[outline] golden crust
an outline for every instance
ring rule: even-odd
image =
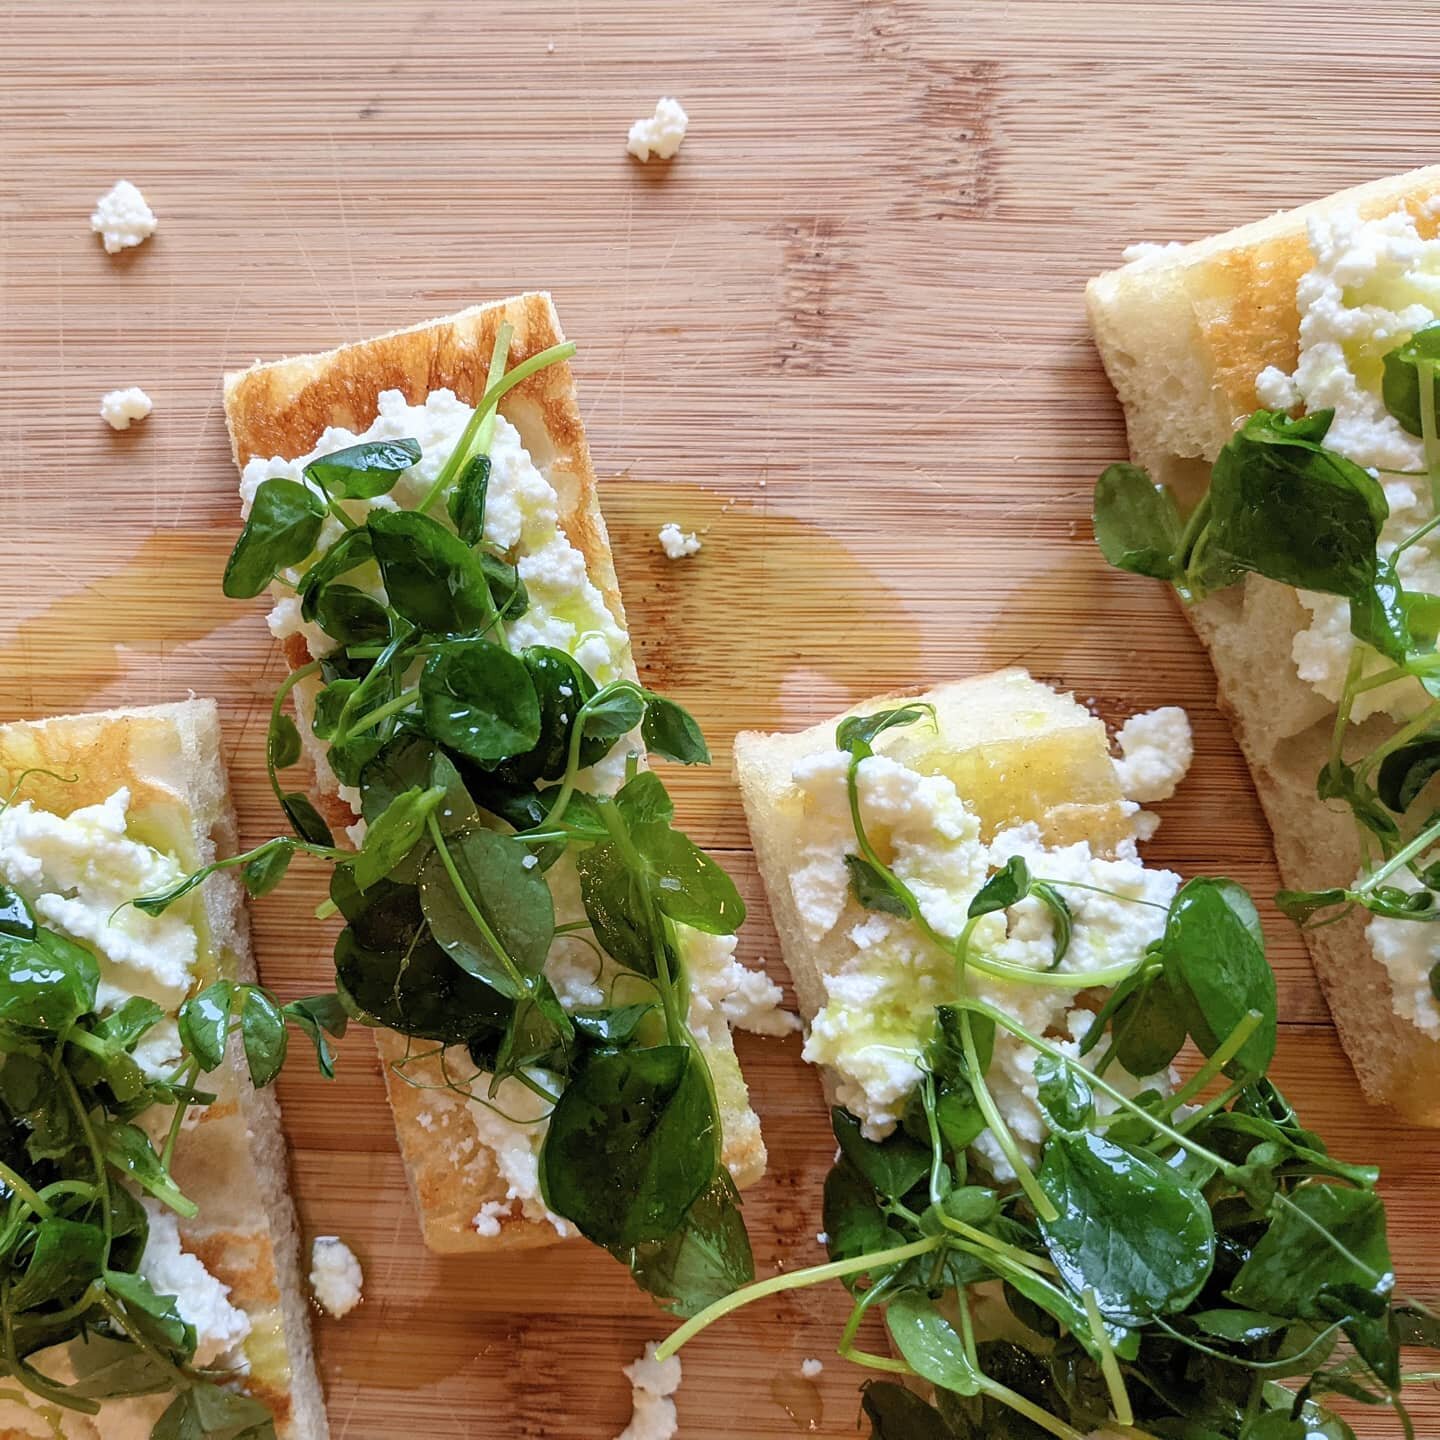
[[[323,1440],[329,1433],[310,1346],[306,1303],[299,1291],[295,1216],[286,1191],[284,1144],[274,1097],[251,1090],[238,1046],[206,1083],[220,1097],[182,1133],[175,1157],[176,1182],[200,1206],[197,1218],[180,1222],[181,1241],[232,1291],[230,1299],[250,1317],[253,1333],[245,1348],[250,1371],[245,1388],[270,1407],[283,1440]],[[26,777],[20,797],[61,815],[104,800],[122,785],[131,789],[131,831],[173,853],[188,870],[234,850],[234,822],[220,756],[218,718],[213,701],[192,702],[0,726],[0,796],[8,795],[24,770],[37,768],[75,778],[73,784],[41,773]],[[254,979],[242,890],[231,872],[222,872],[188,900],[209,959],[196,981],[202,985],[222,975]]]
[[[1313,263],[1306,236],[1310,219],[1342,207],[1368,218],[1406,208],[1424,236],[1437,230],[1432,205],[1440,196],[1440,166],[1366,185],[1095,278],[1086,289],[1089,319],[1103,362],[1124,407],[1132,456],[1188,501],[1235,424],[1257,407],[1255,379],[1268,364],[1293,371],[1298,351],[1297,283]],[[1255,577],[1186,611],[1215,665],[1220,703],[1231,718],[1273,832],[1281,875],[1289,888],[1310,889],[1348,883],[1360,863],[1349,813],[1330,809],[1317,798],[1313,783],[1326,757],[1334,709],[1295,673],[1291,652],[1294,636],[1308,621],[1292,590]],[[1371,953],[1359,917],[1306,934],[1310,952],[1340,1034],[1367,1095],[1419,1123],[1440,1126],[1440,1046],[1394,1012],[1388,974]],[[1359,729],[1357,743],[1378,744],[1388,727],[1378,719]]]
[[[482,394],[496,333],[502,320],[513,326],[510,367],[565,339],[549,294],[529,293],[324,353],[263,364],[225,378],[225,404],[235,460],[242,467],[252,456],[298,456],[312,449],[328,425],[363,431],[374,421],[380,391],[398,388],[413,405],[438,388],[448,388],[470,405]],[[500,1215],[500,1234],[480,1236],[473,1221],[485,1203],[505,1200],[506,1188],[488,1151],[476,1146],[464,1099],[444,1087],[437,1058],[406,1062],[403,1079],[393,1067],[408,1054],[405,1038],[381,1031],[376,1036],[398,1133],[427,1247],[442,1252],[538,1247],[558,1239],[550,1223]],[[558,521],[622,629],[626,622],[570,366],[563,363],[546,368],[507,394],[499,407],[559,496]],[[765,1150],[729,1043],[706,1051],[721,1097],[726,1159],[739,1184],[750,1184],[764,1172]],[[325,815],[337,826],[354,821],[348,807],[333,794],[316,796]],[[294,669],[310,659],[302,640],[286,642],[286,658]]]

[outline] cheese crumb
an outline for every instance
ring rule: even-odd
[[[133,386],[108,392],[101,399],[99,414],[114,431],[128,429],[132,421],[145,419],[153,410],[153,402],[143,389]]]
[[[655,1359],[656,1342],[647,1342],[643,1356],[624,1369],[624,1373],[631,1382],[633,1394],[632,1420],[616,1440],[671,1440],[678,1432],[678,1418],[673,1396],[678,1389],[682,1378],[681,1363],[677,1355],[661,1362]]]
[[[692,532],[684,532],[676,522],[667,522],[661,528],[658,534],[659,542],[666,556],[672,560],[678,560],[697,553],[702,547],[701,540]]]
[[[824,1368],[823,1363],[817,1358],[806,1358],[801,1364],[801,1374],[804,1379],[813,1380],[820,1376]]]
[[[362,1298],[363,1274],[358,1260],[347,1244],[335,1236],[319,1236],[313,1242],[309,1281],[316,1298],[326,1311],[336,1318],[342,1318],[357,1306]]]
[[[510,1216],[513,1212],[513,1201],[488,1201],[483,1204],[480,1211],[474,1217],[473,1224],[476,1231],[481,1237],[492,1238],[499,1236],[502,1230],[501,1218]]]
[[[1133,266],[1148,266],[1158,263],[1186,247],[1181,242],[1172,241],[1164,243],[1148,242],[1139,242],[1126,246],[1122,253],[1122,260],[1125,264]]]
[[[122,179],[98,200],[90,219],[92,231],[101,235],[105,250],[112,254],[140,244],[156,231],[158,222],[139,189],[129,181]]]
[[[1123,758],[1114,761],[1116,776],[1125,797],[1133,802],[1151,803],[1170,799],[1193,760],[1193,740],[1188,716],[1180,707],[1168,706],[1133,716],[1120,728],[1117,739]]]
[[[642,162],[647,162],[652,156],[668,160],[676,154],[685,136],[688,125],[688,116],[677,100],[664,96],[656,102],[654,116],[636,120],[629,129],[627,151]]]

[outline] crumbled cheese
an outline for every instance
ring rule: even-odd
[[[672,1398],[682,1382],[681,1363],[677,1355],[661,1362],[655,1359],[656,1342],[648,1342],[643,1356],[625,1368],[623,1372],[632,1383],[633,1399],[632,1420],[616,1440],[672,1440],[678,1429],[677,1409]]]
[[[134,386],[107,392],[101,400],[99,413],[102,419],[115,431],[128,429],[132,421],[142,420],[150,414],[153,408],[153,402],[143,389]]]
[[[646,163],[652,157],[669,160],[676,154],[686,134],[688,123],[688,116],[677,100],[663,96],[656,104],[653,116],[636,120],[630,127],[627,144],[628,153]]]
[[[693,555],[702,548],[702,543],[694,532],[684,532],[676,522],[668,522],[663,525],[658,533],[659,543],[668,559],[677,560]]]
[[[473,1219],[473,1227],[481,1237],[494,1238],[502,1232],[501,1220],[513,1214],[513,1201],[486,1201]]]
[[[121,179],[98,200],[90,221],[92,231],[100,235],[106,251],[112,254],[140,244],[156,231],[158,221],[138,188],[127,180]]]
[[[749,969],[735,958],[736,937],[707,934],[682,925],[676,925],[690,986],[689,1027],[698,1038],[712,1045],[723,1042],[728,1028],[739,1028],[763,1035],[780,1036],[800,1029],[799,1017],[780,1008],[783,997],[781,990],[763,971]]]
[[[1299,361],[1292,375],[1268,366],[1256,379],[1257,397],[1270,408],[1289,409],[1302,402],[1308,412],[1332,407],[1335,415],[1324,443],[1361,466],[1379,471],[1423,470],[1423,446],[1386,411],[1380,392],[1381,356],[1440,314],[1440,239],[1422,240],[1413,217],[1403,208],[1387,216],[1365,220],[1346,208],[1311,220],[1308,238],[1315,264],[1298,282]],[[1332,703],[1340,699],[1355,642],[1350,632],[1348,599],[1302,591],[1298,596],[1313,618],[1292,643],[1298,675]],[[1428,486],[1403,475],[1380,474],[1390,511],[1378,548],[1382,557],[1434,513]],[[1357,723],[1380,710],[1407,719],[1429,702],[1419,682],[1406,680],[1357,695],[1352,714]],[[1396,565],[1406,588],[1430,593],[1440,589],[1440,539],[1433,535],[1406,549]],[[1390,663],[1368,655],[1367,672]]]
[[[127,903],[134,897],[163,889],[179,880],[185,872],[176,860],[129,836],[127,831],[130,791],[122,786],[102,803],[79,808],[65,818],[36,808],[27,800],[0,809],[0,877],[26,898],[38,920],[92,949],[100,964],[99,1008],[113,1009],[132,995],[143,995],[174,1011],[190,988],[198,952],[198,937],[185,905],[173,906],[160,916],[149,916]]]
[[[1122,793],[1130,800],[1145,803],[1153,803],[1170,799],[1193,761],[1193,740],[1188,716],[1181,707],[1167,706],[1132,716],[1120,729],[1116,738],[1123,758],[1113,761]]]
[[[1414,921],[1375,916],[1367,924],[1367,937],[1373,953],[1389,974],[1393,1007],[1396,1013],[1416,1026],[1425,1034],[1440,1042],[1440,1009],[1429,983],[1430,972],[1440,960],[1440,935],[1435,934],[1435,925]],[[1390,877],[1390,883],[1412,891],[1419,888],[1419,883],[1407,869]]]
[[[823,1247],[828,1247],[829,1241],[828,1232],[822,1231],[816,1233],[816,1243]]]
[[[359,1261],[348,1245],[336,1236],[319,1236],[313,1241],[309,1281],[316,1298],[328,1313],[337,1318],[343,1318],[360,1304],[362,1297],[363,1274]]]
[[[528,1220],[549,1222],[560,1237],[567,1238],[576,1232],[568,1222],[548,1210],[542,1199],[539,1178],[539,1154],[546,1132],[550,1104],[513,1077],[505,1078],[492,1098],[489,1094],[489,1075],[482,1075],[473,1080],[468,1107],[478,1140],[491,1151],[499,1179],[506,1185],[505,1201],[518,1203],[521,1214]],[[482,1210],[473,1221],[478,1233],[490,1235],[489,1224],[494,1224],[498,1233],[497,1211]],[[540,1070],[527,1072],[544,1089],[553,1089],[555,1080]]]
[[[805,849],[798,859],[796,902],[809,939],[817,943],[843,924],[844,946],[826,946],[825,1002],[811,1023],[803,1058],[830,1068],[836,1079],[836,1099],[860,1120],[866,1138],[881,1139],[893,1130],[921,1074],[921,1061],[936,1006],[956,998],[954,960],[898,918],[861,910],[851,896],[843,857],[854,845],[845,780],[850,758],[841,752],[824,752],[798,760],[791,774],[804,803]],[[1179,887],[1178,875],[1144,867],[1130,842],[1111,859],[1094,855],[1088,843],[1047,847],[1034,824],[1011,827],[984,844],[978,819],[946,775],[924,776],[890,756],[876,754],[861,761],[856,775],[862,816],[871,834],[888,834],[889,864],[912,890],[927,920],[940,935],[953,940],[967,924],[969,902],[991,872],[1013,856],[1023,857],[1035,877],[1056,881],[1072,912],[1073,932],[1062,970],[1080,973],[1138,961],[1164,928],[1166,908]],[[971,935],[977,952],[1027,969],[1048,969],[1054,956],[1053,919],[1039,899],[1028,898],[1006,912],[983,917]],[[1026,1154],[1037,1154],[1046,1132],[1036,1101],[1035,1052],[1014,1036],[997,1033],[990,1080],[997,1102]],[[1061,1033],[1074,992],[993,979],[971,971],[972,992],[1012,1014],[1034,1033]],[[1009,1178],[999,1150],[987,1151],[984,1136],[976,1147],[999,1179]]]
[[[138,1270],[158,1294],[173,1295],[182,1318],[195,1328],[198,1341],[194,1363],[202,1368],[228,1357],[234,1363],[233,1351],[248,1337],[252,1326],[248,1315],[229,1302],[230,1288],[211,1275],[199,1258],[181,1249],[177,1220],[173,1213],[148,1199],[143,1200],[150,1231]]]
[[[801,1374],[804,1379],[811,1380],[817,1379],[823,1372],[824,1367],[822,1362],[815,1358],[807,1358],[802,1361]]]
[[[1158,263],[1172,256],[1186,247],[1181,242],[1171,241],[1166,243],[1148,242],[1136,242],[1125,247],[1122,253],[1122,262],[1136,268],[1141,268]]]

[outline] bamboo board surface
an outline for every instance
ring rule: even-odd
[[[1197,726],[1197,761],[1150,854],[1189,873],[1226,870],[1262,896],[1277,888],[1268,836],[1197,642],[1158,588],[1107,572],[1088,534],[1092,477],[1125,450],[1120,417],[1083,328],[1081,284],[1133,239],[1188,239],[1433,157],[1440,100],[1412,66],[1440,43],[1440,17],[1421,0],[1364,8],[1334,3],[931,3],[927,0],[514,3],[9,4],[0,68],[0,718],[212,693],[221,701],[244,840],[254,844],[277,822],[262,775],[264,712],[282,666],[258,605],[225,602],[218,581],[238,520],[218,387],[222,369],[351,340],[526,288],[550,288],[579,351],[576,372],[643,676],[694,709],[718,750],[713,772],[671,776],[684,822],[738,872],[752,907],[743,952],[781,974],[727,764],[738,727],[802,725],[865,696],[1017,662],[1073,688],[1111,720],[1164,702],[1185,704]],[[334,1085],[293,1065],[281,1086],[304,1232],[347,1236],[367,1269],[366,1304],[345,1322],[316,1321],[337,1440],[611,1437],[629,1415],[623,1364],[668,1327],[607,1257],[581,1244],[487,1261],[430,1258],[420,1247],[370,1041],[347,1040]],[[833,1359],[816,1385],[798,1378],[802,1358],[829,1356],[845,1307],[837,1293],[803,1292],[735,1319],[687,1349],[679,1412],[685,1437],[853,1436],[859,1374]],[[1435,1180],[1440,1137],[1397,1125],[1361,1101],[1296,936],[1267,915],[1285,1023],[1278,1077],[1342,1155],[1382,1160],[1402,1283],[1417,1294],[1440,1293]],[[832,1149],[818,1088],[790,1040],[739,1044],[771,1151],[771,1174],[746,1200],[759,1274],[819,1261],[819,1189]],[[254,925],[263,975],[286,999],[327,984],[329,932],[309,919],[319,879],[260,902]],[[152,242],[112,259],[87,229],[92,202],[121,174],[139,183],[161,220]],[[640,167],[624,153],[626,127],[665,93],[690,109],[692,131],[674,164]],[[155,398],[152,418],[117,436],[96,417],[101,392],[134,382]],[[654,535],[671,518],[703,534],[698,558],[666,562]],[[1440,1435],[1440,1397],[1416,1403],[1421,1435]]]

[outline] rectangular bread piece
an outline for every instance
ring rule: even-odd
[[[740,732],[735,742],[735,771],[772,916],[807,1026],[828,1003],[827,977],[842,974],[855,950],[854,929],[871,918],[851,893],[823,936],[818,937],[800,902],[809,899],[817,820],[796,777],[796,766],[835,750],[837,726],[850,715],[867,715],[913,703],[933,705],[937,720],[883,733],[874,749],[920,774],[945,776],[979,821],[980,839],[987,845],[999,830],[1033,823],[1043,846],[1058,847],[1087,842],[1096,856],[1112,856],[1135,835],[1134,806],[1125,801],[1111,757],[1104,724],[1071,697],[1057,693],[1017,668],[939,686],[920,695],[880,696],[804,730],[791,733]],[[836,1075],[826,1070],[823,1078],[830,1103],[844,1103]]]
[[[313,449],[329,426],[361,433],[375,421],[382,391],[399,391],[410,405],[424,405],[428,395],[446,389],[472,407],[482,395],[498,327],[511,324],[510,368],[565,339],[549,294],[529,293],[327,352],[264,364],[225,377],[225,406],[235,461],[242,470],[254,459],[302,457]],[[407,1060],[407,1039],[386,1031],[376,1033],[402,1150],[428,1247],[439,1252],[463,1252],[548,1245],[569,1232],[512,1202],[509,1162],[498,1147],[508,1138],[489,1125],[479,1137],[467,1100],[444,1086],[438,1060]],[[517,431],[522,446],[556,494],[559,529],[584,559],[586,572],[621,632],[625,617],[570,365],[561,362],[540,371],[504,395],[498,411]],[[764,1174],[765,1151],[727,1026],[711,1026],[700,1041],[716,1084],[723,1130],[723,1159],[741,1188]],[[356,819],[307,734],[307,748],[315,759],[321,807],[336,826]],[[295,669],[312,658],[302,634],[285,638],[287,659]],[[306,734],[307,689],[296,692],[302,735]],[[627,640],[619,669],[634,678],[634,667]],[[401,1061],[413,1085],[398,1076],[394,1067]]]
[[[309,1332],[309,1306],[302,1285],[298,1227],[288,1188],[286,1152],[275,1091],[252,1088],[237,1039],[223,1066],[201,1082],[219,1098],[190,1117],[177,1145],[173,1174],[179,1187],[200,1208],[195,1219],[178,1221],[181,1246],[229,1289],[229,1302],[250,1319],[242,1354],[249,1367],[245,1389],[272,1411],[281,1440],[326,1440],[329,1430]],[[236,831],[222,756],[218,714],[213,700],[191,701],[0,726],[0,797],[8,796],[26,769],[79,777],[67,784],[39,772],[26,777],[17,799],[60,816],[104,802],[123,786],[130,791],[127,832],[173,856],[184,873],[236,851]],[[250,983],[256,980],[242,886],[236,870],[223,870],[187,898],[201,941],[195,989],[222,977]],[[166,1396],[111,1402],[93,1419],[64,1411],[61,1433],[76,1440],[143,1433],[170,1401]],[[0,1403],[0,1437],[54,1434],[36,1415]]]
[[[1255,383],[1267,366],[1292,373],[1299,353],[1298,284],[1314,264],[1307,233],[1310,222],[1347,209],[1365,220],[1405,210],[1426,239],[1436,233],[1434,205],[1440,195],[1440,167],[1430,167],[1362,186],[1214,237],[1148,255],[1091,280],[1086,290],[1089,321],[1104,365],[1124,408],[1132,458],[1158,482],[1170,484],[1186,509],[1204,489],[1210,464],[1241,419],[1261,407]],[[1360,864],[1353,820],[1347,809],[1319,801],[1314,783],[1327,755],[1335,707],[1297,674],[1291,645],[1310,620],[1292,589],[1253,575],[1185,612],[1214,661],[1221,705],[1230,716],[1273,832],[1280,871],[1287,888],[1314,889],[1352,884]],[[1361,915],[1305,932],[1310,952],[1339,1032],[1367,1095],[1420,1123],[1440,1126],[1440,1043],[1395,1010],[1388,971],[1372,953]],[[1381,717],[1354,728],[1353,742],[1370,749],[1395,729]]]

